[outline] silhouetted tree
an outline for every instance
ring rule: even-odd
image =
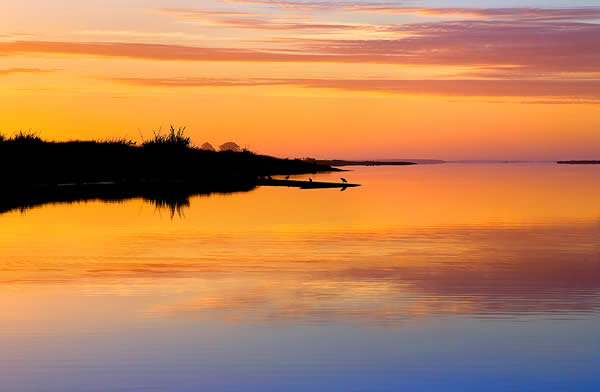
[[[238,152],[240,151],[240,147],[237,143],[233,142],[227,142],[220,146],[220,151],[231,151]]]
[[[209,142],[205,142],[200,148],[203,150],[212,151],[216,151],[216,150]]]

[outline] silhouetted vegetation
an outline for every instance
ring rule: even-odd
[[[185,127],[179,127],[176,131],[173,126],[170,126],[170,130],[165,134],[162,134],[161,130],[155,131],[153,130],[154,137],[151,139],[143,141],[142,146],[145,148],[153,148],[159,146],[162,148],[166,147],[173,148],[180,148],[182,149],[189,148],[191,144],[191,139],[185,136]]]
[[[6,143],[14,145],[21,145],[40,144],[44,141],[39,137],[37,133],[30,130],[26,131],[22,131],[22,130],[12,136],[7,138],[3,134],[0,138],[0,142]]]
[[[200,147],[200,148],[204,150],[212,151],[216,151],[216,150],[210,143],[206,142]]]
[[[271,175],[312,173],[337,170],[325,165],[312,164],[301,160],[282,159],[253,153],[249,151],[209,151],[193,146],[189,137],[185,136],[185,128],[170,128],[168,133],[154,132],[153,139],[145,140],[139,145],[134,141],[126,139],[116,139],[56,142],[43,140],[37,133],[29,131],[0,137],[0,164],[2,168],[0,175],[3,191],[0,197],[0,205],[9,205],[17,199],[35,199],[39,194],[47,198],[54,194],[65,193],[67,188],[77,198],[77,191],[91,184],[98,184],[116,189],[124,188],[133,193],[150,189],[154,192],[176,188],[186,192],[208,192],[221,188],[245,189],[254,187],[260,179]]]
[[[223,144],[219,147],[220,151],[230,151],[237,152],[241,151],[241,150],[238,144],[234,142],[228,142]],[[248,150],[246,148],[244,151],[248,152]]]

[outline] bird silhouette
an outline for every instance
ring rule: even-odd
[[[272,177],[270,176],[267,177],[269,178],[267,179],[272,180]]]
[[[309,177],[309,182],[312,182],[313,181],[311,177]]]
[[[348,183],[347,179],[343,178],[340,178],[342,182],[347,183]]]
[[[284,178],[287,180],[289,180],[290,176],[289,175]]]

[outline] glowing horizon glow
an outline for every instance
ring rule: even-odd
[[[569,4],[534,1],[517,6],[512,2],[484,1],[474,7],[463,1],[428,1],[414,5],[393,1],[214,0],[198,2],[137,0],[125,6],[114,0],[102,2],[65,0],[59,8],[38,0],[0,5],[0,12],[11,16],[0,30],[0,132],[7,134],[22,129],[36,129],[45,138],[58,140],[121,137],[137,138],[161,126],[186,125],[195,144],[235,141],[258,152],[280,156],[357,159],[380,158],[497,159],[600,159],[600,7],[587,0]]]

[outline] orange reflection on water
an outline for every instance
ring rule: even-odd
[[[600,283],[599,207],[600,185],[596,180],[599,168],[546,165],[447,165],[383,168],[362,168],[342,175],[364,186],[346,191],[263,188],[247,193],[193,198],[183,217],[170,218],[170,214],[136,199],[113,205],[99,202],[69,205],[53,205],[0,216],[0,245],[2,249],[0,279],[6,300],[0,312],[15,315],[15,309],[38,308],[23,298],[97,296],[145,298],[132,303],[136,313],[149,317],[206,317],[229,321],[268,319],[325,322],[342,319],[389,323],[416,317],[449,314],[496,317],[563,312],[585,313],[598,311]],[[338,173],[315,176],[320,179],[337,180]]]

